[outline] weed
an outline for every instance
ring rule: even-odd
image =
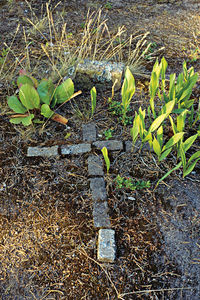
[[[112,129],[107,129],[109,130],[105,130],[104,133],[105,139],[108,140],[113,137],[114,130]]]
[[[113,101],[109,102],[109,107],[108,109],[110,113],[118,118],[118,121],[125,125],[131,125],[133,120],[133,117],[131,116],[127,116],[127,114],[126,114],[124,118],[123,115],[123,110],[122,103],[118,101]],[[131,111],[130,107],[128,107],[126,112],[128,113],[129,112]]]
[[[107,2],[104,6],[104,8],[110,10],[108,9],[112,9],[112,4],[109,2]]]
[[[158,47],[157,43],[155,42],[149,42],[147,48],[148,46],[148,51],[145,53],[143,53],[144,55],[145,60],[147,60],[151,61],[152,59],[152,55],[154,55],[154,53]]]
[[[4,64],[5,61],[8,54],[9,50],[8,48],[3,48],[0,53],[0,66]]]
[[[117,189],[128,189],[133,191],[136,190],[143,190],[141,189],[149,188],[151,185],[150,181],[138,180],[134,180],[133,178],[127,177],[123,177],[119,175],[118,174],[114,181]]]

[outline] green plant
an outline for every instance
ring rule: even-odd
[[[32,124],[32,120],[37,122],[38,119],[33,120],[39,113],[46,118],[50,118],[63,124],[66,124],[68,120],[60,115],[55,113],[52,109],[58,104],[63,104],[65,103],[78,94],[76,93],[74,95],[74,85],[71,79],[69,78],[60,85],[55,87],[51,80],[44,79],[39,82],[33,77],[29,75],[23,70],[21,70],[20,75],[17,80],[17,85],[19,89],[19,98],[15,95],[8,98],[8,105],[16,114],[11,116],[10,122],[16,124],[22,123],[25,126]]]
[[[143,53],[144,57],[144,59],[149,60],[149,61],[152,60],[152,56],[158,47],[157,43],[155,42],[150,42],[149,44],[148,42],[147,48],[148,50]]]
[[[108,152],[106,147],[103,147],[101,150],[102,153],[105,161],[107,170],[107,175],[109,173],[110,165],[110,160],[108,156]]]
[[[105,10],[106,9],[112,9],[112,4],[108,2],[104,5]]]
[[[8,48],[3,48],[0,53],[0,66],[4,64],[5,61],[8,54],[9,50]]]
[[[119,175],[117,175],[117,176],[114,181],[115,181],[116,187],[118,189],[129,189],[133,191],[136,190],[140,190],[145,188],[149,188],[151,185],[150,181],[138,180],[134,180],[133,178],[127,177],[123,177]]]
[[[128,67],[126,69],[125,76],[122,87],[121,91],[122,101],[122,119],[124,126],[125,124],[126,116],[130,103],[131,100],[135,92],[135,80],[131,72]]]
[[[131,111],[130,107],[128,107],[126,113],[125,118],[123,118],[123,108],[121,102],[117,101],[114,101],[110,100],[109,103],[109,107],[108,109],[111,114],[116,116],[118,117],[118,121],[125,125],[128,125],[132,124],[133,117],[132,116],[128,116],[127,113]]]
[[[109,130],[105,130],[104,133],[105,139],[108,140],[113,137],[113,134],[114,130],[112,129],[107,129]]]
[[[127,66],[124,79],[121,91],[122,102],[116,101],[112,101],[112,100],[114,96],[114,86],[113,84],[112,91],[112,95],[108,100],[109,106],[109,110],[112,114],[117,116],[119,121],[125,126],[131,124],[133,119],[132,116],[127,116],[127,113],[131,111],[130,108],[130,102],[135,92],[135,81],[133,76],[131,72]]]
[[[163,160],[175,149],[177,153],[177,159],[181,159],[177,166],[165,174],[158,183],[179,167],[183,165],[183,177],[189,174],[193,169],[200,158],[200,152],[198,151],[191,156],[187,163],[186,158],[186,153],[191,147],[199,135],[199,132],[184,141],[184,138],[187,116],[192,110],[194,100],[189,100],[192,93],[192,89],[197,80],[197,74],[194,74],[194,68],[187,69],[185,61],[183,64],[183,72],[178,77],[175,83],[175,74],[170,75],[169,91],[167,94],[165,86],[166,82],[165,75],[167,64],[166,60],[162,58],[160,65],[157,60],[152,71],[149,90],[150,96],[150,106],[148,109],[148,115],[150,123],[148,130],[146,128],[145,121],[146,113],[140,106],[138,113],[136,111],[131,133],[134,146],[139,134],[143,144],[147,141],[158,157],[159,163]],[[164,139],[163,133],[168,118],[170,122],[173,132],[173,136],[168,140]],[[159,110],[155,110],[155,98],[157,94],[161,104],[161,105]],[[195,117],[194,125],[197,120]]]
[[[97,88],[93,87],[90,92],[91,94],[91,119],[93,117],[96,107],[96,89]]]

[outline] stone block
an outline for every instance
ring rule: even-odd
[[[62,145],[61,148],[61,154],[64,155],[76,155],[86,153],[91,151],[91,146],[92,145],[88,144],[82,143],[84,144],[68,145]]]
[[[136,141],[135,145],[133,147],[132,142],[133,141],[127,140],[129,141],[125,141],[125,151],[128,152],[136,153],[136,152],[140,151],[141,148],[141,152],[145,151],[149,151],[153,152],[150,148],[149,144],[144,144],[142,148],[141,147],[142,143],[141,145],[141,141]]]
[[[115,235],[115,231],[112,229],[100,229],[99,231],[98,238],[98,242],[97,259],[102,262],[108,262],[113,263],[115,259],[116,252]]]
[[[100,157],[93,155],[92,155],[88,157],[88,172],[89,176],[102,176],[104,175],[103,168],[103,163],[101,159],[100,158]]]
[[[95,201],[102,201],[107,200],[107,194],[105,186],[105,182],[103,178],[101,177],[90,178],[90,188],[92,196],[92,199]]]
[[[85,59],[82,61],[77,65],[75,79],[74,77],[74,82],[78,85],[81,90],[87,89],[87,90],[93,87],[94,86],[98,89],[104,90],[107,87],[112,87],[115,82],[114,90],[119,90],[121,87],[122,76],[125,68],[125,64],[107,61],[103,61],[103,60],[100,61]]]
[[[84,124],[82,125],[83,141],[88,142],[92,142],[96,141],[96,128],[95,123],[87,123],[89,124]]]
[[[108,213],[108,206],[106,201],[104,202],[93,202],[93,216],[94,226],[95,228],[99,228],[110,227],[111,226],[110,219]]]
[[[104,141],[97,141],[92,144],[96,147],[96,148],[101,149],[104,147],[105,147],[109,150],[112,151],[123,150],[123,143],[121,141],[115,140],[108,140]]]
[[[58,154],[58,146],[54,146],[50,147],[28,147],[27,154],[28,157],[34,157],[41,156],[46,157],[57,156]]]

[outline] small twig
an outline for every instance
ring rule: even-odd
[[[114,289],[119,300],[120,298],[121,300],[120,296],[121,296],[117,290],[117,289],[114,284],[108,273],[102,265],[103,264],[98,263],[95,259],[91,258],[87,253],[86,254],[84,250],[79,250],[81,253],[94,262],[103,270],[107,277]]]

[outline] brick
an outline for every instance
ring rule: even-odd
[[[125,151],[128,152],[136,153],[136,152],[140,151],[141,145],[141,141],[136,141],[135,145],[133,147],[132,142],[133,141],[125,141]],[[153,151],[150,148],[149,144],[147,143],[145,144],[144,144],[141,150],[141,152],[146,151]]]
[[[89,124],[84,124],[82,125],[83,141],[88,142],[92,142],[96,141],[96,137],[97,133],[96,132],[96,128],[95,123],[87,123]]]
[[[107,140],[105,141],[97,141],[93,143],[93,147],[94,146],[99,149],[102,149],[104,147],[108,148],[107,149],[112,151],[123,150],[123,143],[121,141],[115,140]]]
[[[103,163],[101,159],[100,158],[100,157],[93,155],[92,155],[88,157],[88,172],[89,176],[102,176],[104,175],[103,168]]]
[[[115,231],[112,229],[100,229],[99,231],[98,238],[98,242],[97,259],[102,262],[108,262],[113,263],[115,259],[116,252],[115,235]]]
[[[109,227],[111,226],[110,219],[108,213],[108,206],[106,201],[104,202],[93,202],[93,215],[94,227],[97,228]]]
[[[86,153],[91,151],[91,146],[90,144],[86,144],[82,143],[84,144],[69,145],[65,145],[61,146],[61,154],[64,155],[76,155]]]
[[[27,156],[30,157],[34,157],[41,156],[46,157],[57,156],[58,154],[58,146],[54,146],[50,147],[41,147],[43,148],[37,147],[29,147],[27,151]]]
[[[98,178],[97,177],[95,178],[91,178],[90,181],[90,188],[92,196],[92,199],[95,201],[102,201],[107,200],[107,194],[105,186],[105,182],[103,178],[102,177]]]

